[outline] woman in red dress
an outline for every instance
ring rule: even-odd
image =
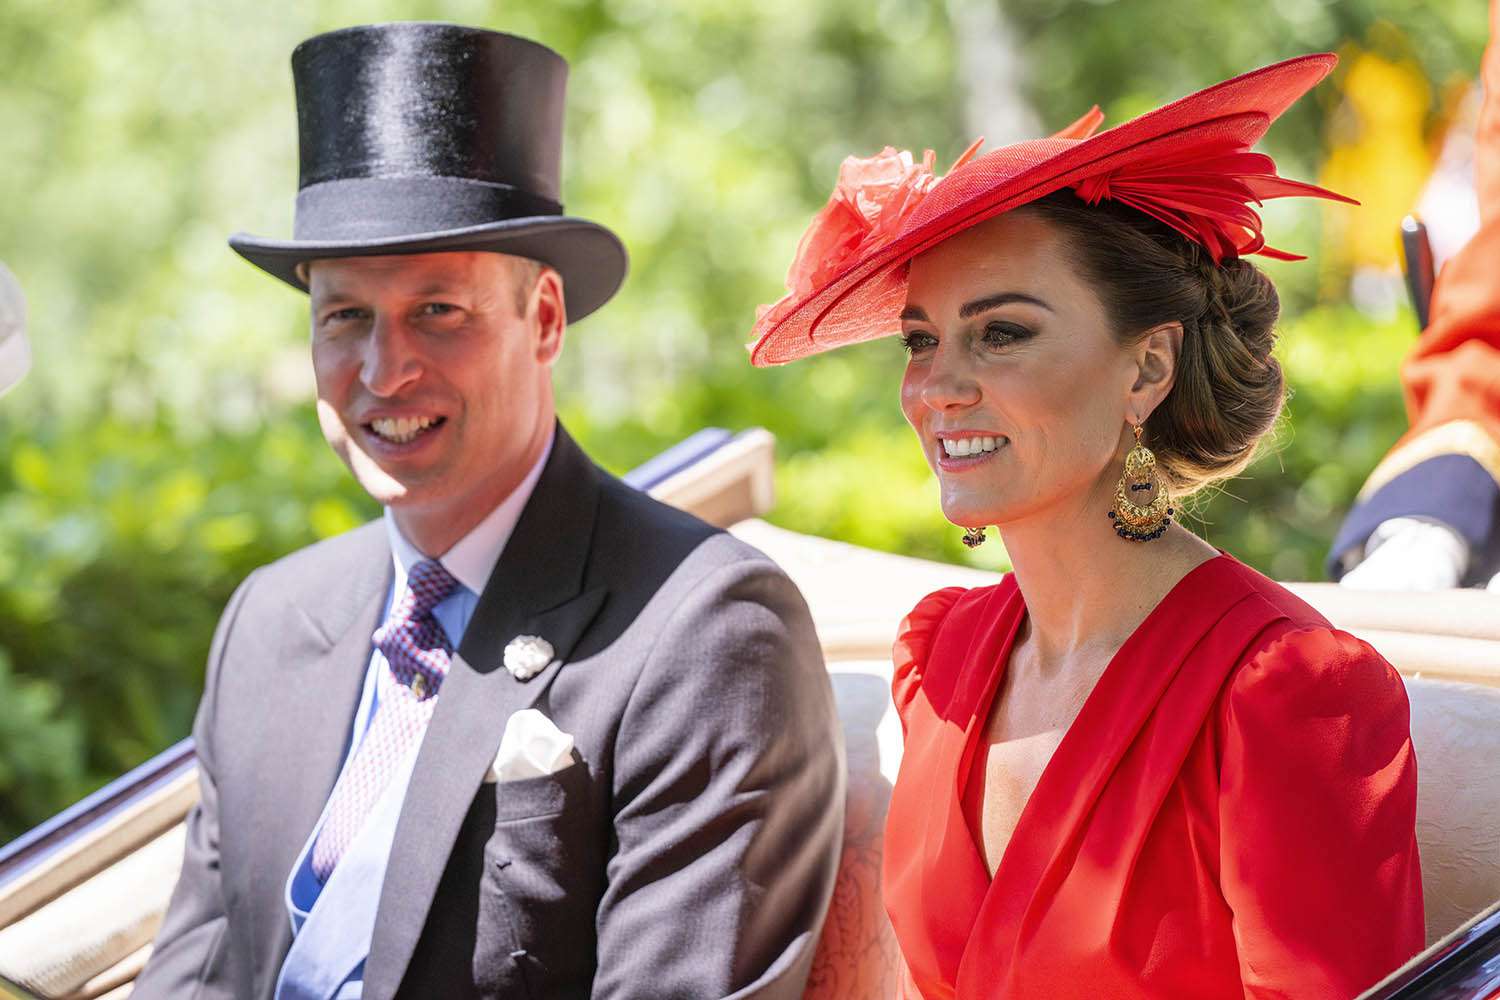
[[[1404,686],[1387,662],[1284,589],[1174,523],[1176,499],[1241,470],[1279,414],[1286,390],[1272,349],[1278,297],[1246,255],[1293,256],[1266,247],[1252,203],[1282,195],[1340,196],[1278,177],[1269,158],[1249,151],[1274,118],[1332,68],[1333,56],[1306,56],[1239,77],[1095,136],[1097,110],[1057,136],[963,159],[941,182],[906,153],[846,162],[839,190],[802,242],[787,297],[760,315],[752,360],[767,365],[899,331],[909,353],[901,404],[939,480],[944,513],[975,541],[997,524],[1014,570],[994,587],[944,590],[924,598],[903,624],[895,650],[895,701],[905,729],[905,753],[890,805],[884,857],[885,900],[906,964],[908,997],[945,998],[1350,998],[1423,947],[1421,880],[1414,829],[1416,776]]]

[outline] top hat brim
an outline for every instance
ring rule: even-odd
[[[621,287],[628,268],[628,257],[621,240],[610,230],[586,219],[549,215],[495,221],[456,229],[365,239],[325,240],[273,240],[239,232],[230,237],[230,246],[249,262],[303,292],[309,288],[298,273],[298,265],[321,259],[471,251],[489,251],[534,259],[556,270],[563,278],[565,302],[569,323],[580,320],[603,306]]]

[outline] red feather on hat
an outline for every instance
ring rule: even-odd
[[[1183,150],[1179,155],[1089,177],[1073,188],[1091,206],[1107,198],[1129,206],[1156,219],[1207,249],[1217,265],[1231,257],[1255,254],[1288,261],[1306,259],[1301,255],[1279,250],[1265,244],[1261,215],[1251,207],[1273,198],[1293,196],[1320,197],[1357,205],[1352,199],[1320,187],[1278,176],[1273,159],[1229,143],[1219,148]]]

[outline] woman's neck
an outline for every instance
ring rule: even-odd
[[[1072,508],[1059,507],[1003,528],[1001,534],[1028,611],[1026,639],[1044,662],[1068,661],[1082,651],[1116,650],[1188,572],[1219,554],[1211,546],[1175,522],[1161,538],[1148,542],[1130,542],[1117,537],[1106,515],[1113,496],[1113,484],[1091,491],[1085,500]]]

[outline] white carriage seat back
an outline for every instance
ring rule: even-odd
[[[1500,899],[1500,688],[1407,676],[1405,680],[1411,707],[1411,724],[1418,769],[1418,840],[1421,857],[1428,943],[1433,942]]]

